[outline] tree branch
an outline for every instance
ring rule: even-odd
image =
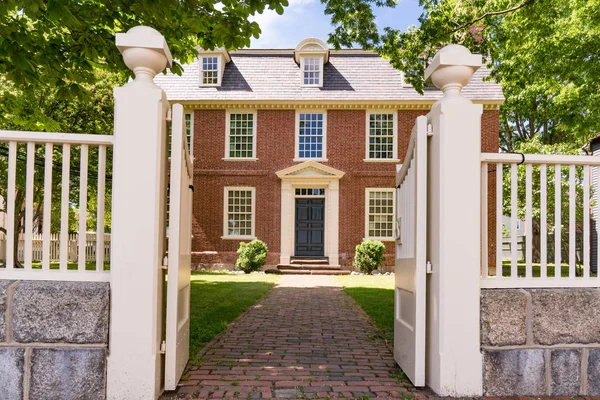
[[[463,25],[450,32],[451,33],[455,33],[480,21],[490,16],[499,15],[510,13],[518,10],[528,5],[535,0],[525,0],[524,2],[514,7],[508,9],[497,11],[487,12],[480,16],[470,22]]]

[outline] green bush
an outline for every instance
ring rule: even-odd
[[[378,269],[384,260],[385,246],[381,241],[375,240],[364,240],[361,244],[357,245],[353,265],[359,269],[363,273],[371,274],[374,270]]]
[[[265,264],[268,248],[265,243],[257,239],[256,239],[248,243],[240,243],[240,246],[237,252],[239,256],[235,264],[236,268],[246,273],[257,271]]]

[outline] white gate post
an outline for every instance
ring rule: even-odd
[[[470,80],[474,73],[481,65],[481,56],[472,54],[464,46],[450,45],[439,51],[425,73],[425,77],[444,92],[444,97],[434,104],[428,116],[428,123],[433,126],[433,134],[430,140],[428,192],[429,196],[428,243],[428,258],[433,268],[433,274],[428,278],[427,363],[427,384],[438,394],[444,396],[478,396],[482,394],[482,358],[480,350],[479,316],[480,294],[480,180],[481,125],[482,105],[475,104],[461,95],[461,90]]]
[[[126,34],[117,34],[116,43],[127,65],[136,75],[135,80],[114,90],[115,106],[115,139],[113,161],[114,167],[111,251],[111,316],[107,382],[107,397],[111,400],[156,399],[162,392],[162,297],[164,277],[161,267],[165,249],[165,222],[167,138],[166,123],[168,104],[165,93],[153,83],[153,77],[173,61],[164,37],[152,28],[140,26],[130,29]]]

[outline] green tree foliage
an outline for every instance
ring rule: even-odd
[[[356,267],[363,273],[371,274],[375,270],[379,268],[384,260],[385,246],[381,241],[375,240],[367,240],[356,246],[353,264]]]
[[[241,242],[237,252],[239,256],[235,264],[236,268],[248,274],[249,273],[260,270],[261,267],[265,265],[268,248],[265,243],[257,239],[255,239],[248,243]]]
[[[163,0],[159,1],[141,0],[5,0],[0,3],[0,110],[10,110],[9,122],[28,130],[35,126],[44,130],[53,130],[56,126],[51,117],[34,108],[29,113],[24,110],[38,98],[46,88],[53,88],[57,99],[70,100],[75,98],[90,99],[85,85],[98,82],[97,68],[120,74],[129,74],[114,43],[115,34],[139,25],[151,26],[161,32],[167,40],[174,59],[178,60],[172,68],[174,73],[182,73],[181,64],[190,62],[195,55],[196,45],[205,48],[224,47],[230,49],[249,46],[251,37],[258,37],[261,29],[250,17],[271,8],[281,14],[288,4],[288,0],[220,0]]]
[[[570,168],[563,166],[560,170],[559,200],[561,209],[560,216],[560,226],[558,231],[561,236],[561,248],[562,260],[568,260],[569,242],[570,214],[569,215]],[[532,170],[532,232],[527,234],[532,234],[532,256],[534,262],[540,262],[540,230],[542,218],[541,195],[541,169],[540,165],[533,165]],[[555,207],[557,201],[556,194],[556,171],[553,165],[547,165],[546,170],[546,205],[545,209],[549,251],[548,250],[549,261],[554,260],[554,235],[557,233]],[[580,153],[579,149],[575,149],[569,144],[564,143],[551,145],[543,144],[538,136],[527,141],[518,143],[515,150],[524,153],[575,155]],[[580,234],[582,230],[583,212],[583,192],[584,172],[582,166],[575,166],[575,213],[576,219],[575,230]],[[526,164],[517,166],[517,203],[516,214],[517,218],[526,221]],[[503,214],[508,216],[512,215],[511,198],[511,167],[505,164],[503,172]],[[581,263],[582,261],[577,253],[576,262]]]
[[[492,68],[492,76],[502,87],[506,100],[501,110],[501,147],[507,151],[514,151],[520,143],[537,136],[544,145],[570,141],[581,146],[597,133],[600,123],[600,51],[600,0],[419,0],[424,11],[419,19],[420,27],[411,27],[404,31],[388,27],[380,34],[374,22],[372,6],[394,6],[397,1],[369,0],[321,0],[326,6],[326,13],[330,14],[335,28],[328,41],[337,47],[357,45],[375,50],[390,61],[393,66],[403,71],[407,80],[420,92],[425,86],[423,77],[426,64],[442,46],[452,43],[463,44],[472,51],[485,55],[488,67]]]

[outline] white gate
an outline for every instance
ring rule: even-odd
[[[395,274],[394,358],[399,365],[415,386],[425,386],[425,376],[426,270],[427,188],[427,117],[421,116],[416,119],[404,162],[396,177],[397,195],[397,221]]]
[[[165,381],[165,390],[175,390],[184,370],[189,358],[190,300],[191,235],[193,166],[191,162],[187,145],[183,107],[179,103],[172,106],[172,128],[170,180],[169,226],[167,303],[166,326]]]

